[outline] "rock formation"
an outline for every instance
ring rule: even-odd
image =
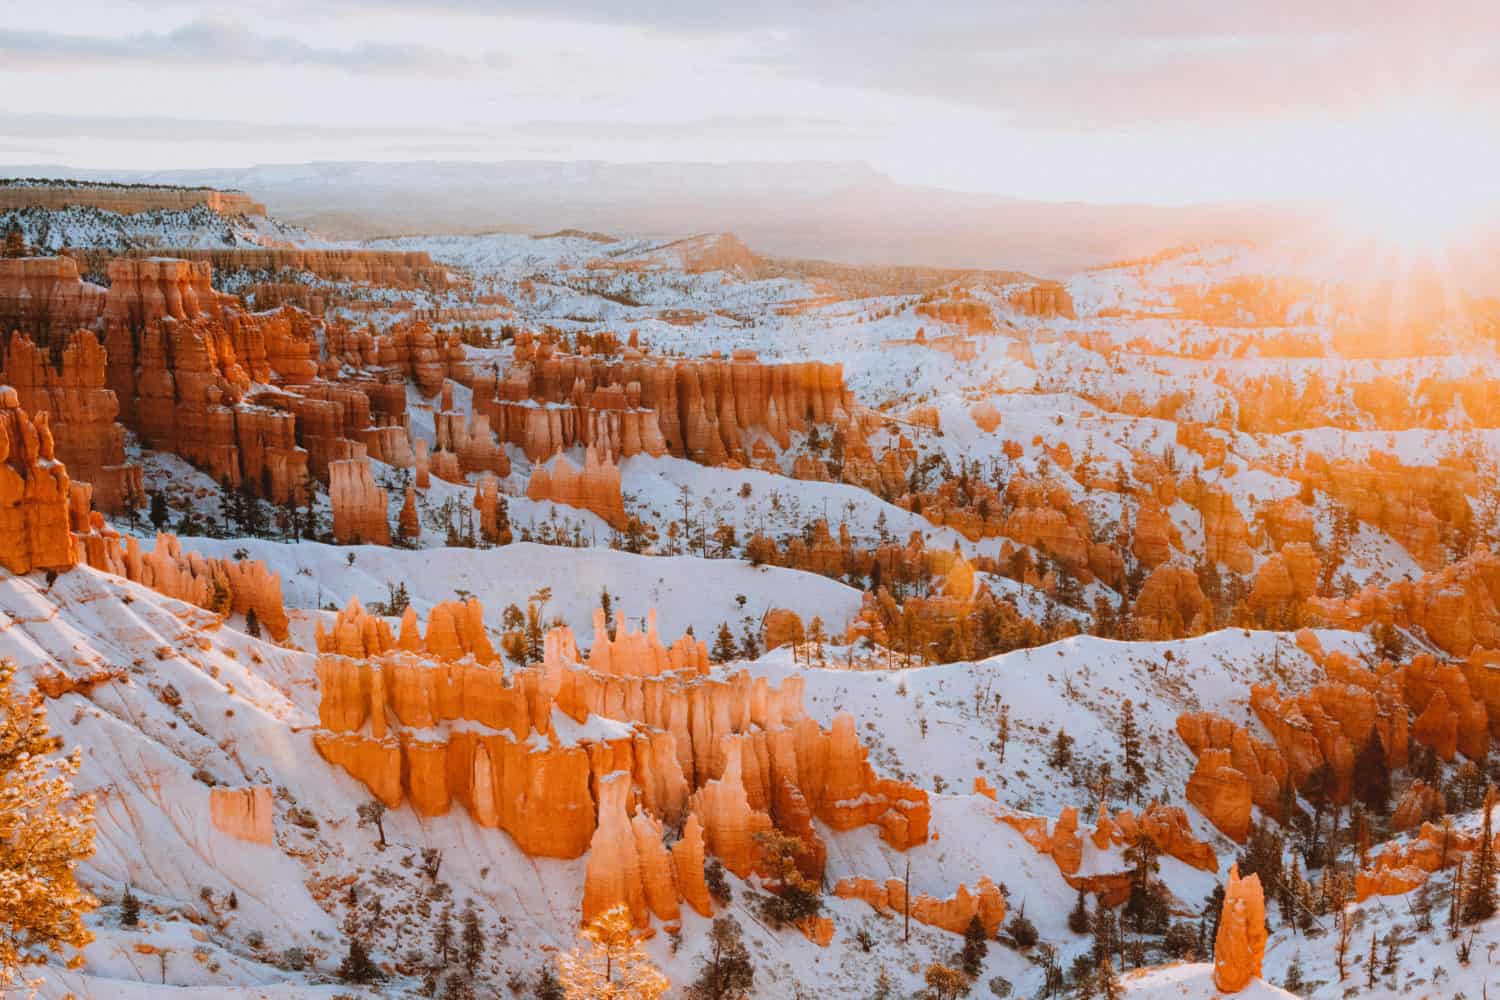
[[[586,449],[584,466],[580,470],[566,455],[558,454],[550,467],[535,467],[528,484],[527,497],[532,500],[552,502],[591,511],[617,530],[623,530],[629,521],[622,502],[620,470],[607,457],[602,460],[591,445]]]
[[[1240,879],[1237,866],[1231,866],[1214,948],[1214,980],[1217,987],[1225,993],[1239,992],[1260,976],[1266,941],[1264,894],[1257,874]]]
[[[790,432],[837,421],[852,411],[839,366],[808,362],[772,365],[757,361],[753,352],[737,351],[731,360],[674,361],[644,358],[629,350],[621,361],[588,355],[557,355],[551,343],[527,336],[517,339],[516,362],[498,378],[475,378],[475,411],[490,415],[490,425],[504,441],[519,445],[533,462],[543,461],[560,449],[591,445],[601,452],[619,456],[672,454],[715,466],[735,457],[744,464],[754,438],[768,437],[784,449],[790,445]]]
[[[0,342],[14,331],[29,335],[44,343],[51,343],[54,337],[65,336],[81,328],[92,326],[103,311],[107,289],[81,280],[76,263],[70,257],[11,258],[0,259]]]
[[[1476,648],[1500,648],[1500,558],[1481,546],[1464,559],[1413,580],[1403,579],[1383,588],[1368,585],[1351,599],[1317,598],[1308,602],[1311,609],[1326,618],[1334,627],[1357,629],[1373,624],[1394,625],[1403,628],[1420,628],[1438,647],[1455,656],[1464,656]]]
[[[93,333],[80,330],[70,335],[61,353],[61,365],[54,368],[46,354],[27,335],[12,336],[0,359],[0,385],[9,384],[17,390],[22,408],[34,414],[47,412],[58,459],[66,464],[73,479],[92,483],[94,504],[101,510],[116,512],[141,503],[145,496],[140,468],[125,463],[125,428],[116,421],[120,407],[113,391],[106,387],[106,353]]]
[[[67,468],[55,458],[53,441],[45,412],[33,417],[23,410],[15,388],[0,385],[0,566],[18,575],[36,570],[69,570],[78,560],[70,512],[72,493]]]
[[[825,733],[802,711],[800,678],[788,678],[778,690],[743,672],[727,677],[708,673],[707,651],[693,639],[663,646],[651,614],[645,633],[621,624],[610,640],[601,611],[588,665],[582,664],[570,630],[555,629],[546,636],[544,664],[505,672],[489,640],[477,600],[434,607],[424,636],[409,609],[398,632],[351,601],[329,629],[317,624],[320,726],[313,743],[324,758],[350,772],[392,808],[407,802],[422,815],[440,815],[460,801],[476,823],[505,830],[531,855],[572,858],[589,851],[585,912],[625,903],[639,922],[649,913],[668,920],[682,901],[704,914],[712,912],[701,872],[706,851],[720,857],[728,869],[746,877],[761,863],[755,833],[777,828],[808,843],[821,876],[813,816],[838,831],[873,824],[899,850],[926,841],[930,808],[923,790],[875,776],[845,714]],[[683,833],[669,856],[661,847],[662,824],[683,824]],[[585,735],[600,717],[622,725],[620,735]],[[559,732],[563,716],[587,730]]]
[[[31,207],[55,209],[71,206],[85,206],[121,214],[135,214],[152,211],[179,211],[202,205],[222,215],[266,215],[265,206],[241,192],[205,188],[142,185],[94,184],[83,180],[52,183],[0,184],[0,211]]]
[[[415,492],[414,487],[408,486],[406,490],[404,502],[398,517],[398,537],[402,540],[413,544],[420,539],[421,529],[420,521],[416,507]],[[476,494],[476,505],[479,498]]]
[[[1165,564],[1159,566],[1148,576],[1137,597],[1135,605],[1136,624],[1141,638],[1149,640],[1176,638],[1200,634],[1208,630],[1213,620],[1212,606],[1201,590],[1196,574],[1191,568],[1176,564]]]
[[[338,544],[365,544],[388,545],[390,540],[386,492],[376,486],[368,459],[350,459],[330,463],[330,495],[333,517],[333,537]]]
[[[938,899],[924,894],[915,896],[910,900],[910,915],[912,920],[960,935],[964,934],[970,921],[978,916],[988,938],[994,939],[1003,923],[1006,911],[1005,899],[998,888],[986,877],[981,876],[972,892],[961,884],[948,899]],[[899,879],[889,879],[882,883],[868,878],[844,878],[835,885],[833,894],[842,899],[859,899],[883,915],[905,916],[907,909],[905,883]]]
[[[273,573],[258,560],[207,557],[195,551],[184,553],[176,536],[166,533],[158,533],[152,550],[144,551],[135,536],[123,539],[99,524],[91,535],[83,539],[86,559],[90,567],[124,577],[165,595],[213,611],[245,615],[254,610],[259,625],[277,642],[289,638],[289,622],[284,606],[279,574]]]

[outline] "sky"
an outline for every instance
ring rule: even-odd
[[[1413,215],[1456,215],[1500,200],[1500,4],[1490,0],[1241,0],[1025,0],[766,0],[728,5],[696,0],[243,0],[231,5],[117,0],[25,5],[8,0],[0,42],[0,165],[50,163],[89,168],[156,169],[335,160],[598,159],[620,161],[862,161],[901,182],[1038,199],[1177,204],[1217,200],[1338,199]]]

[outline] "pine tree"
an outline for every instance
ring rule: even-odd
[[[971,978],[977,976],[983,967],[983,961],[988,952],[987,933],[977,914],[974,914],[965,929],[961,964],[966,974]]]
[[[483,956],[485,943],[478,916],[471,900],[466,906],[461,918],[461,962],[468,975],[474,975]]]
[[[711,651],[711,657],[715,663],[724,663],[735,659],[738,653],[738,648],[728,622],[721,622],[716,635],[714,644]]]
[[[148,519],[156,531],[160,532],[165,529],[170,518],[170,514],[165,495],[159,491],[155,491],[150,494]]]
[[[77,751],[65,758],[55,757],[61,741],[49,733],[42,693],[35,689],[21,696],[13,691],[15,667],[10,660],[0,660],[0,988],[9,985],[10,975],[21,965],[39,964],[66,947],[82,948],[93,938],[82,922],[83,914],[96,908],[99,903],[76,883],[75,866],[94,852],[94,804],[91,796],[76,797],[71,784],[81,762]]]
[[[1086,892],[1081,888],[1077,894],[1075,906],[1068,916],[1068,925],[1070,930],[1078,934],[1086,934],[1090,932],[1091,926],[1091,920],[1087,905]]]
[[[531,993],[535,1000],[567,1000],[565,992],[551,964],[544,964],[539,971]]]
[[[1125,990],[1108,956],[1100,959],[1097,971],[1094,978],[1094,994],[1102,1000],[1122,1000],[1125,996]]]
[[[1385,748],[1377,730],[1372,729],[1369,737],[1357,756],[1353,772],[1353,784],[1355,793],[1359,800],[1376,815],[1385,815],[1389,808],[1390,788],[1390,775]]]
[[[686,1000],[730,1000],[750,994],[754,984],[754,968],[747,949],[743,943],[741,925],[731,916],[726,915],[714,919],[709,935],[710,947],[698,979],[686,990]]]
[[[385,803],[378,799],[371,799],[357,806],[358,824],[359,828],[375,827],[378,835],[378,846],[383,849],[387,844],[383,827],[383,819],[387,809]]]
[[[1055,769],[1062,770],[1070,767],[1073,759],[1073,739],[1067,735],[1064,729],[1059,728],[1055,738],[1048,760],[1049,765]]]
[[[1496,799],[1494,789],[1492,785],[1485,794],[1480,842],[1471,859],[1468,881],[1465,885],[1463,903],[1463,918],[1466,923],[1477,923],[1494,915],[1497,909],[1495,882],[1496,868],[1493,844],[1492,814]]]
[[[139,900],[128,885],[121,901],[120,924],[124,927],[138,927],[140,908]]]
[[[1123,702],[1119,736],[1121,743],[1124,769],[1127,781],[1127,786],[1132,795],[1138,798],[1147,781],[1147,774],[1143,757],[1140,731],[1136,721],[1133,703],[1129,698]]]
[[[367,946],[356,936],[350,940],[347,953],[338,967],[337,974],[340,980],[348,983],[365,984],[371,983],[380,978],[380,971],[368,954]]]
[[[626,1000],[658,1000],[670,986],[670,980],[652,965],[635,933],[628,909],[622,904],[596,917],[581,933],[582,943],[569,954],[557,956],[566,1000],[593,1000],[604,997]]]
[[[894,1000],[894,988],[886,968],[882,967],[870,1000]]]
[[[1026,949],[1036,944],[1039,938],[1035,925],[1025,916],[1025,907],[1024,900],[1016,915],[1012,917],[1006,928],[1011,938],[1019,948]]]
[[[1300,953],[1295,953],[1288,967],[1283,987],[1288,992],[1300,996],[1306,986],[1300,961]]]
[[[440,959],[441,967],[446,968],[450,964],[452,952],[454,945],[454,930],[452,920],[453,912],[451,903],[445,905],[440,913],[438,922],[434,929],[434,937],[433,948],[434,952]]]
[[[249,636],[255,638],[260,638],[261,634],[261,629],[256,612],[254,608],[249,608],[246,613],[246,631]]]

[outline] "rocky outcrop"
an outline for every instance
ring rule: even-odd
[[[580,469],[565,455],[559,454],[549,467],[535,468],[528,483],[527,497],[535,501],[549,501],[590,511],[596,514],[617,530],[623,530],[629,522],[623,503],[620,472],[617,466],[606,457],[602,460],[591,445],[586,449],[584,466]]]
[[[92,568],[122,576],[171,597],[217,612],[246,615],[253,611],[261,628],[278,642],[289,638],[289,623],[283,601],[280,577],[259,560],[214,559],[195,551],[184,552],[176,536],[160,532],[150,552],[142,549],[136,537],[121,538],[100,524],[94,534],[84,539],[86,559]]]
[[[1500,558],[1481,546],[1464,559],[1414,580],[1402,579],[1383,588],[1368,586],[1350,599],[1318,598],[1309,601],[1309,608],[1338,628],[1360,629],[1376,623],[1423,631],[1439,648],[1455,656],[1464,656],[1477,648],[1500,648]]]
[[[504,441],[519,445],[534,463],[560,450],[583,445],[617,456],[672,454],[715,466],[734,458],[744,464],[755,439],[769,439],[785,450],[790,444],[790,433],[815,424],[833,424],[852,411],[840,366],[817,363],[762,364],[751,351],[736,352],[732,360],[686,360],[648,359],[628,349],[620,359],[557,353],[551,343],[518,336],[515,363],[497,378],[475,378],[475,412],[490,413],[490,425]]]
[[[1249,598],[1250,609],[1261,615],[1286,614],[1316,594],[1320,562],[1312,546],[1302,541],[1288,544],[1261,564],[1257,571]]]
[[[767,611],[764,617],[763,635],[765,647],[767,651],[789,644],[801,644],[805,638],[805,632],[802,621],[794,610],[783,608],[772,608]]]
[[[1426,571],[1440,570],[1449,562],[1443,536],[1467,530],[1473,518],[1468,497],[1478,491],[1475,469],[1461,459],[1444,460],[1432,465],[1407,466],[1391,455],[1376,451],[1360,460],[1330,460],[1316,453],[1307,455],[1302,466],[1290,474],[1308,487],[1328,493],[1361,521],[1373,525],[1399,542]]]
[[[1235,573],[1248,575],[1254,568],[1254,556],[1250,544],[1250,534],[1248,526],[1230,494],[1195,477],[1179,480],[1178,492],[1184,500],[1196,507],[1201,516],[1204,536],[1204,556],[1226,566]]]
[[[491,472],[503,478],[510,475],[511,465],[504,448],[498,444],[490,428],[490,417],[486,412],[466,415],[458,412],[445,411],[434,414],[437,447],[439,451],[453,452],[456,456],[462,473]]]
[[[427,252],[358,249],[252,248],[201,248],[171,247],[142,252],[148,256],[168,257],[201,263],[222,274],[253,273],[257,275],[310,274],[329,281],[371,284],[389,288],[442,290],[452,285],[449,269],[433,262]]]
[[[397,534],[400,539],[409,543],[415,543],[420,539],[421,527],[416,505],[415,492],[414,487],[408,486],[406,490],[404,502],[398,517],[398,527]],[[476,505],[480,496],[476,494]]]
[[[657,637],[653,614],[644,633],[621,622],[611,640],[601,613],[588,665],[581,663],[569,629],[548,632],[543,665],[506,672],[489,641],[478,601],[435,606],[424,636],[409,609],[398,631],[352,602],[327,629],[320,620],[316,632],[321,699],[314,745],[326,760],[347,770],[392,808],[407,802],[422,815],[442,815],[459,801],[476,823],[506,830],[528,854],[572,859],[591,849],[585,911],[626,903],[636,918],[674,919],[681,900],[704,915],[712,911],[702,873],[706,850],[720,857],[729,869],[748,876],[761,862],[755,834],[775,828],[804,840],[820,878],[822,841],[813,830],[813,816],[836,829],[875,824],[886,841],[902,849],[927,838],[928,803],[922,790],[873,775],[847,715],[825,733],[801,709],[801,678],[788,678],[778,690],[742,672],[728,677],[709,675],[706,650],[688,637],[666,648]],[[683,824],[683,835],[669,854],[661,847],[664,826]]]
[[[66,464],[73,479],[89,482],[94,485],[93,502],[101,511],[118,512],[142,503],[144,492],[140,468],[125,463],[125,428],[116,421],[120,407],[113,391],[106,387],[106,353],[94,334],[79,329],[70,336],[61,352],[61,364],[54,368],[47,352],[37,347],[28,335],[12,335],[0,361],[0,385],[9,384],[18,392],[21,407],[33,414],[47,412],[58,459]]]
[[[331,462],[329,491],[333,516],[333,537],[338,544],[365,544],[388,545],[390,540],[386,493],[375,484],[368,458]]]
[[[1200,634],[1208,630],[1213,624],[1213,608],[1201,590],[1196,574],[1191,568],[1176,564],[1164,564],[1153,570],[1142,586],[1135,603],[1135,618],[1140,637],[1147,640],[1177,638]]]
[[[1249,777],[1232,766],[1230,752],[1219,749],[1206,749],[1199,757],[1187,786],[1187,800],[1224,834],[1237,842],[1243,843],[1248,835],[1251,821],[1252,789]]]
[[[134,214],[153,211],[180,211],[202,206],[223,215],[266,215],[266,207],[242,192],[204,188],[165,186],[97,184],[70,181],[56,184],[40,183],[0,184],[0,211],[29,207],[57,209],[73,206],[84,206],[122,214]]]
[[[1214,951],[1214,984],[1224,993],[1238,993],[1260,976],[1267,937],[1264,896],[1258,875],[1239,878],[1237,865],[1231,867],[1224,897]]]
[[[0,342],[14,331],[33,336],[39,343],[50,344],[55,338],[66,336],[81,328],[93,326],[103,310],[107,291],[103,287],[82,281],[76,263],[68,256],[55,257],[11,258],[0,259]],[[0,197],[4,196],[4,188],[0,186]]]
[[[1255,737],[1247,729],[1219,716],[1208,713],[1185,713],[1176,720],[1176,730],[1192,752],[1200,758],[1188,788],[1188,800],[1226,834],[1239,840],[1248,826],[1250,802],[1268,815],[1280,818],[1283,802],[1283,791],[1290,780],[1288,765],[1279,748]],[[1202,757],[1211,750],[1219,754],[1205,763]],[[1248,788],[1249,804],[1244,795]]]
[[[0,385],[0,566],[18,575],[36,570],[68,570],[79,560],[70,513],[72,491],[66,467],[56,459],[46,413],[33,417],[21,408],[16,389]]]
[[[981,877],[972,892],[962,884],[947,899],[938,899],[924,894],[913,896],[910,901],[910,916],[912,920],[960,935],[964,934],[971,920],[978,916],[987,938],[994,939],[1003,923],[1006,911],[1005,899],[999,889],[986,877]],[[844,878],[834,886],[834,895],[842,899],[858,899],[868,904],[879,914],[904,917],[908,911],[905,883],[899,879],[889,879],[883,882],[865,878]]]
[[[238,840],[265,845],[274,844],[274,813],[270,786],[260,785],[242,788],[213,787],[209,789],[211,821],[216,829]]]

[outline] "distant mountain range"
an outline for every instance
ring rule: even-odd
[[[502,162],[329,162],[216,169],[152,171],[98,171],[43,164],[5,169],[13,175],[201,185],[240,189],[265,202],[273,215],[337,238],[356,239],[412,233],[549,232],[564,228],[661,236],[716,231],[735,232],[760,253],[854,263],[1014,269],[1055,276],[1106,262],[1147,255],[1171,246],[1229,239],[1256,240],[1313,231],[1327,221],[1325,210],[1289,204],[1223,203],[1179,207],[1032,201],[902,184],[858,163],[611,163],[595,161],[510,161]]]

